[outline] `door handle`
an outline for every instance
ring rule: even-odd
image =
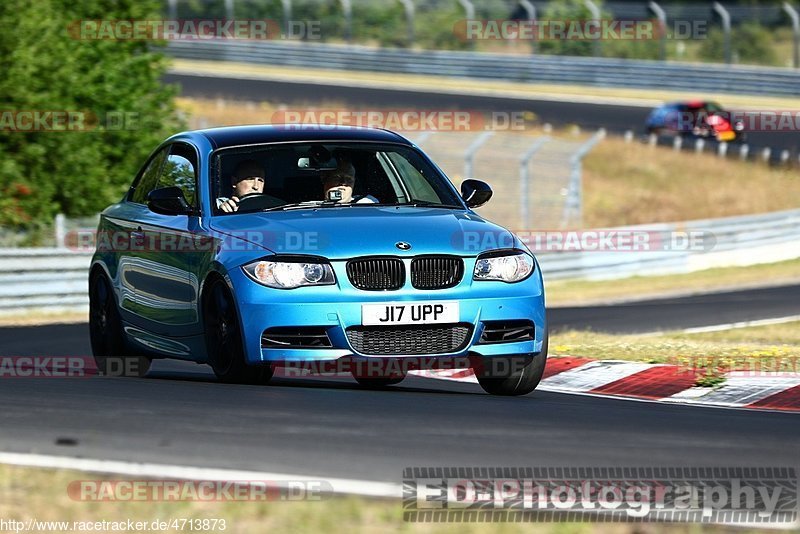
[[[145,236],[145,234],[141,226],[138,226],[136,230],[131,232],[130,234],[131,240],[144,240]]]

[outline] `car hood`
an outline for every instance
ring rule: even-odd
[[[485,250],[518,247],[520,242],[507,230],[467,211],[433,208],[393,207],[357,207],[309,209],[233,215],[215,217],[211,223],[212,230],[242,239],[265,250],[281,254],[307,254],[323,256],[330,259],[343,259],[366,255],[382,255],[413,256],[423,254],[454,254],[464,256],[474,256]],[[410,244],[410,249],[401,250],[406,247],[397,243]]]

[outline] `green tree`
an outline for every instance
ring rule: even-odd
[[[555,0],[548,3],[540,20],[540,24],[545,24],[553,21],[557,22],[566,21],[587,21],[593,18],[591,13],[582,0]],[[594,43],[587,40],[544,40],[539,43],[539,52],[543,54],[578,56],[592,56]],[[600,6],[602,2],[594,2]]]
[[[731,43],[732,53],[737,62],[765,65],[776,65],[778,61],[774,46],[774,42],[771,33],[757,22],[746,22],[733,28],[731,32]],[[701,58],[706,60],[720,62],[724,61],[724,35],[722,29],[714,28],[709,31],[706,39],[702,43],[698,53]]]
[[[164,44],[150,41],[82,39],[74,30],[79,20],[160,19],[162,3],[157,0],[97,0],[86,2],[68,0],[3,0],[0,5],[0,109],[5,118],[18,117],[19,111],[80,113],[86,129],[81,131],[14,131],[7,122],[0,124],[0,224],[33,227],[48,224],[57,212],[77,217],[95,213],[122,196],[140,165],[161,140],[181,127],[173,102],[174,88],[163,86],[160,80],[167,67],[163,54],[153,51]]]

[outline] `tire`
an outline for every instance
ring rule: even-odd
[[[152,364],[150,358],[133,354],[127,350],[120,314],[109,282],[106,276],[98,272],[93,275],[90,280],[90,317],[89,322],[91,346],[98,373],[104,376],[125,376],[144,377]]]
[[[528,394],[537,387],[543,375],[548,351],[549,337],[546,332],[541,353],[532,356],[518,357],[496,357],[484,358],[480,367],[474,370],[480,385],[488,394],[506,396],[516,396]],[[505,363],[504,369],[508,369],[507,375],[495,376],[488,370],[499,367],[498,363]]]
[[[210,365],[218,378],[224,383],[255,384],[266,384],[272,377],[273,371],[270,365],[252,366],[246,362],[239,318],[233,299],[227,286],[223,280],[215,279],[204,294],[203,317],[207,351]]]

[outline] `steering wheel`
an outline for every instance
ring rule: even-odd
[[[238,202],[239,210],[237,211],[257,211],[286,204],[287,202],[271,195],[260,193],[250,193],[239,198]]]

